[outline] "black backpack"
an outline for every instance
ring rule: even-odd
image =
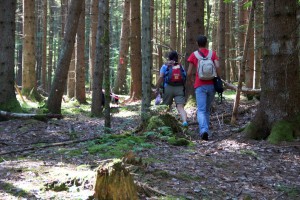
[[[213,79],[215,91],[217,92],[220,99],[220,103],[222,103],[222,98],[223,100],[222,94],[224,90],[223,87],[223,83],[220,77],[218,75],[217,77],[213,77],[215,78]]]

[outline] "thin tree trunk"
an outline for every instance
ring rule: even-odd
[[[129,46],[130,26],[130,0],[124,0],[123,9],[122,27],[121,34],[120,43],[119,60],[117,72],[117,76],[115,80],[114,88],[114,92],[118,94],[125,94],[127,91],[126,75],[127,75],[128,56]]]
[[[49,43],[48,66],[48,73],[47,75],[48,79],[47,84],[47,88],[46,90],[47,92],[51,90],[52,81],[53,63],[53,52],[55,51],[53,41],[54,43],[54,12],[55,0],[50,0],[49,5]]]
[[[262,59],[262,54],[263,38],[262,34],[263,30],[263,4],[261,0],[258,0],[255,5],[254,16],[254,24],[255,22],[254,31],[254,67],[253,84],[253,88],[255,89],[260,88],[261,73]]]
[[[202,36],[205,32],[204,27],[204,0],[198,1],[200,0],[188,0],[190,1],[186,1],[187,6],[186,23],[187,28],[186,33],[186,51],[185,60],[187,60],[188,56],[194,51],[198,48],[197,45],[196,41],[197,35],[202,34]],[[186,95],[187,99],[190,95],[194,95],[194,90],[193,86],[190,81],[189,83],[186,87]],[[188,63],[186,63],[185,65],[186,69],[188,67]],[[195,80],[195,76],[193,76],[191,80]]]
[[[35,8],[35,4],[34,0],[23,0],[23,10],[24,14],[23,21],[23,31],[24,35],[23,40],[23,54],[22,59],[23,57],[22,64],[23,62],[22,81],[22,93],[25,97],[26,96],[35,100],[40,100],[40,98],[37,92],[37,88],[36,71],[35,69],[36,65],[35,42],[35,17],[34,12]]]
[[[90,38],[89,58],[89,66],[90,84],[90,88],[92,88],[93,82],[94,68],[96,57],[96,36],[97,32],[98,16],[98,1],[100,0],[92,0],[91,4],[91,8],[90,31]]]
[[[131,66],[132,81],[131,88],[131,99],[133,100],[137,99],[141,99],[142,95],[142,76],[141,47],[141,28],[140,7],[140,0],[131,0],[131,34],[130,38],[131,46],[131,52],[130,56]]]
[[[75,81],[76,84],[75,89],[75,96],[77,100],[80,104],[86,103],[85,82],[85,3],[83,3],[82,11],[80,17],[77,32],[76,44],[77,43],[76,53],[75,72],[76,70]]]
[[[176,24],[177,26],[176,19],[176,0],[171,0],[171,4],[170,7],[171,5],[170,16],[170,48],[173,50],[177,49],[176,48],[177,33]]]
[[[102,63],[102,69],[104,69],[104,78],[105,98],[105,114],[104,112],[105,120],[105,127],[108,128],[107,131],[111,128],[110,103],[111,98],[110,95],[110,75],[109,60],[110,62],[109,55],[110,45],[109,24],[110,20],[109,15],[109,0],[100,0],[99,5],[99,22],[98,20],[100,30],[99,39],[97,39],[101,41],[100,46],[100,51],[103,56]]]
[[[151,56],[152,58],[151,37],[151,31],[150,14],[150,10],[151,2],[148,1],[150,0],[143,0],[142,3],[142,48],[144,53],[142,55],[142,83],[143,95],[142,100],[141,117],[143,121],[147,121],[149,117],[149,111],[151,100],[151,65],[152,61]]]
[[[233,108],[232,116],[231,120],[231,124],[235,124],[237,119],[239,103],[240,103],[240,95],[242,87],[242,74],[244,70],[246,62],[247,55],[248,53],[248,49],[250,38],[249,38],[252,27],[251,27],[253,19],[254,13],[253,4],[250,10],[249,21],[248,25],[245,39],[243,52],[244,52],[241,62],[239,71],[239,75],[238,86],[236,91],[236,95]]]
[[[66,32],[64,35],[64,39],[61,48],[60,56],[59,57],[52,88],[47,102],[47,106],[50,112],[56,114],[61,114],[61,103],[68,74],[69,67],[74,47],[76,33],[78,25],[80,15],[82,10],[82,6],[83,0],[77,0],[75,1],[71,1],[70,8],[68,14],[66,26]]]
[[[47,83],[47,15],[48,5],[47,7],[48,2],[49,1],[45,0],[43,2],[43,37],[42,54],[42,59],[41,76],[41,85],[44,90],[46,90],[47,86],[46,81]]]
[[[219,32],[219,37],[218,42],[219,40],[218,47],[218,54],[220,66],[221,66],[223,70],[222,71],[222,75],[221,75],[224,79],[228,78],[226,76],[227,71],[226,73],[226,69],[227,70],[225,63],[225,55],[226,57],[225,48],[225,16],[226,18],[225,11],[225,5],[224,0],[220,0],[219,3],[219,27],[218,34]]]

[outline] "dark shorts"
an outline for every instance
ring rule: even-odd
[[[184,104],[186,103],[185,99],[184,88],[183,86],[172,86],[168,85],[164,88],[163,99],[163,104],[168,105],[172,105],[174,99],[176,105],[179,104]]]

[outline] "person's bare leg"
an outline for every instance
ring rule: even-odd
[[[176,109],[177,107],[177,110],[181,117],[183,123],[186,122],[187,122],[187,114],[185,110],[184,109],[184,105],[182,104],[177,104]]]

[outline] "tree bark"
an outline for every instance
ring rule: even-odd
[[[110,94],[110,64],[110,39],[109,26],[110,22],[109,13],[109,0],[100,0],[99,7],[99,19],[98,23],[101,28],[100,32],[101,31],[99,40],[101,41],[101,45],[100,52],[101,52],[103,56],[102,65],[102,69],[104,69],[104,78],[105,98],[105,114],[104,112],[105,120],[105,127],[110,128],[111,128],[110,103],[111,99]]]
[[[176,26],[177,25],[176,20],[176,0],[171,0],[171,3],[170,8],[171,6],[170,15],[170,47],[172,50],[176,50],[177,31]]]
[[[239,103],[240,103],[240,95],[242,88],[242,74],[244,71],[245,66],[246,64],[246,60],[248,52],[248,48],[250,40],[249,38],[252,27],[251,27],[253,19],[254,14],[253,3],[252,6],[250,10],[249,21],[248,25],[245,39],[243,52],[243,56],[240,65],[239,72],[238,87],[237,85],[236,95],[233,107],[232,117],[231,120],[231,124],[235,124],[237,119]]]
[[[142,3],[142,47],[143,51],[142,58],[142,89],[143,93],[142,100],[141,117],[143,121],[146,121],[149,117],[149,110],[151,102],[151,72],[152,56],[151,39],[151,35],[150,10],[151,2],[148,0],[143,0]]]
[[[0,108],[7,111],[20,110],[20,105],[16,98],[14,90],[14,61],[15,39],[15,20],[16,4],[16,0],[6,1],[8,0],[0,0],[0,5],[1,9],[0,16],[0,34],[1,38],[5,38],[0,42],[0,64],[1,62],[0,69]]]
[[[141,29],[140,8],[140,0],[131,0],[131,31],[130,35],[131,53],[130,55],[131,67],[132,82],[131,87],[131,99],[134,100],[141,99],[142,95],[142,76],[141,45]]]
[[[253,84],[253,88],[255,88],[256,89],[261,87],[260,83],[261,79],[262,54],[263,38],[263,5],[262,0],[257,0],[255,4],[254,13],[254,25],[255,23],[254,30],[254,67]]]
[[[126,80],[127,71],[128,59],[129,44],[130,28],[130,0],[124,0],[123,9],[122,27],[121,34],[120,42],[119,61],[117,70],[117,74],[114,85],[114,93],[119,94],[124,94],[127,92],[128,88]]]
[[[40,98],[37,92],[37,86],[36,71],[35,69],[36,65],[35,42],[35,23],[36,25],[34,12],[35,10],[35,1],[33,0],[23,0],[23,14],[24,12],[23,21],[23,35],[24,33],[23,40],[23,58],[22,62],[23,66],[22,75],[22,93],[23,95],[33,99],[34,100],[40,100]]]
[[[90,84],[90,88],[92,88],[94,75],[94,68],[96,57],[96,36],[97,32],[98,16],[98,1],[100,0],[92,0],[91,5],[91,11],[90,16],[91,14],[90,25],[90,29],[89,52],[89,66]]]
[[[82,6],[83,0],[72,0],[70,6],[68,14],[66,28],[66,34],[64,35],[64,39],[61,47],[61,51],[58,60],[57,68],[55,72],[55,75],[53,83],[47,103],[48,110],[52,113],[59,114],[61,113],[61,103],[68,74],[68,71],[74,47],[76,33],[80,15],[82,10]]]
[[[85,82],[85,2],[84,2],[82,7],[82,11],[80,17],[77,32],[76,42],[77,44],[76,49],[76,53],[75,72],[76,72],[75,77],[75,96],[77,100],[80,104],[86,103]]]
[[[288,1],[272,0],[265,0],[264,27],[264,38],[262,75],[261,84],[262,89],[259,108],[252,122],[255,129],[252,130],[252,135],[255,134],[259,138],[263,138],[269,135],[271,129],[276,121],[292,119],[299,114],[300,108],[300,94],[299,71],[299,62],[297,45],[298,43],[297,20],[296,16],[298,6],[296,1],[292,0]]]
[[[222,76],[225,80],[227,78],[226,76],[226,72],[225,57],[226,56],[225,49],[225,16],[226,18],[225,11],[225,5],[224,0],[220,0],[219,3],[219,27],[218,34],[219,32],[218,43],[218,54],[220,66],[223,68],[222,73],[221,78]]]
[[[200,34],[204,35],[204,0],[198,1],[200,0],[188,0],[190,1],[186,1],[187,6],[186,21],[186,49],[185,62],[186,60],[185,67],[186,70],[188,66],[187,59],[193,51],[197,50],[198,49],[196,41],[197,36]],[[194,95],[194,89],[192,84],[187,84],[186,89],[186,97],[187,99],[190,95]],[[193,81],[189,82],[190,83],[194,81],[195,79],[195,75],[191,77]]]
[[[127,200],[138,200],[137,191],[131,175],[127,169],[126,170],[125,165],[120,159],[115,161],[111,161],[107,163],[100,165],[97,171],[95,187],[94,190],[95,190],[94,197],[96,200],[109,199],[120,200],[118,199]]]

